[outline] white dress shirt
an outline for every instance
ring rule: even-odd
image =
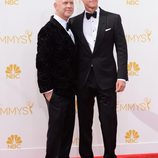
[[[92,53],[93,53],[93,52],[95,45],[96,38],[98,29],[99,18],[100,10],[98,7],[96,11],[97,13],[97,14],[96,18],[92,17],[88,20],[86,17],[86,12],[87,12],[89,11],[85,11],[83,22],[83,32],[86,39],[88,43]]]

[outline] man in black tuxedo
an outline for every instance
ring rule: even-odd
[[[82,158],[93,158],[92,143],[92,135],[93,113],[94,100],[95,96],[97,99],[99,114],[99,121],[100,119],[104,146],[104,158],[116,158],[115,152],[116,142],[117,125],[116,102],[116,92],[121,92],[125,89],[126,80],[128,80],[127,65],[127,47],[124,33],[123,28],[121,23],[121,19],[119,15],[105,11],[98,7],[98,0],[82,0],[85,7],[85,11],[81,14],[71,19],[72,28],[76,41],[78,52],[78,109],[80,132],[79,151]],[[114,45],[115,45],[117,54],[117,68],[116,66],[113,54]]]
[[[67,27],[67,22],[69,18],[72,14],[74,9],[74,4],[73,0],[55,0],[54,6],[56,11],[54,16],[52,16],[50,20],[40,31],[38,35],[38,51],[36,59],[36,64],[38,76],[38,83],[40,91],[44,96],[46,100],[48,107],[49,119],[47,137],[46,158],[69,158],[69,154],[72,142],[73,131],[74,127],[75,109],[75,102],[74,98],[75,94],[75,55],[76,49],[74,43],[74,38],[72,32]]]

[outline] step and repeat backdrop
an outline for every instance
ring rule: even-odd
[[[37,85],[35,62],[37,42],[37,34],[40,29],[49,19],[54,12],[53,5],[53,0],[0,0],[0,158],[43,158],[45,154],[46,137],[48,116],[46,104],[43,97],[39,92]],[[158,153],[158,81],[158,43],[158,20],[158,10],[157,12],[158,1],[154,0],[100,0],[99,4],[101,8],[121,15],[128,45],[129,55],[128,66],[129,80],[125,91],[118,94],[117,113],[118,111],[118,125],[117,146],[116,150],[117,154],[157,153]],[[97,105],[95,105],[95,112],[93,130],[93,147],[95,155],[103,155],[103,145],[99,122]],[[78,149],[79,139],[78,128],[77,109],[76,112],[76,122],[71,153],[71,157],[78,156]],[[75,0],[75,10],[74,15],[82,12],[84,8],[80,0]]]

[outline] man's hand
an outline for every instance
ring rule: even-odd
[[[48,92],[44,93],[44,95],[48,102],[50,102],[50,100],[53,94],[53,91]]]
[[[116,90],[114,91],[119,92],[125,91],[124,90],[126,86],[126,82],[122,80],[117,80],[116,85]]]

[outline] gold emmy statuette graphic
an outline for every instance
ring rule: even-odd
[[[118,103],[117,106],[117,111],[119,112],[123,111],[128,112],[133,111],[131,112],[135,111],[139,111],[142,112],[146,111],[150,111],[152,105],[151,102],[151,98],[147,97],[145,97],[143,101],[136,103],[137,102],[131,103]]]
[[[152,41],[152,30],[148,29],[143,30],[145,31],[135,34],[126,34],[126,39],[129,44],[129,42],[136,43],[145,43],[143,44],[148,43]]]
[[[33,33],[32,31],[27,30],[23,33],[22,33],[15,35],[0,35],[0,43],[5,44],[31,44],[32,43]]]
[[[23,116],[32,115],[33,113],[33,109],[34,103],[32,101],[28,101],[25,105],[19,106],[20,105],[16,106],[5,106],[7,105],[3,106],[0,106],[0,116]]]

